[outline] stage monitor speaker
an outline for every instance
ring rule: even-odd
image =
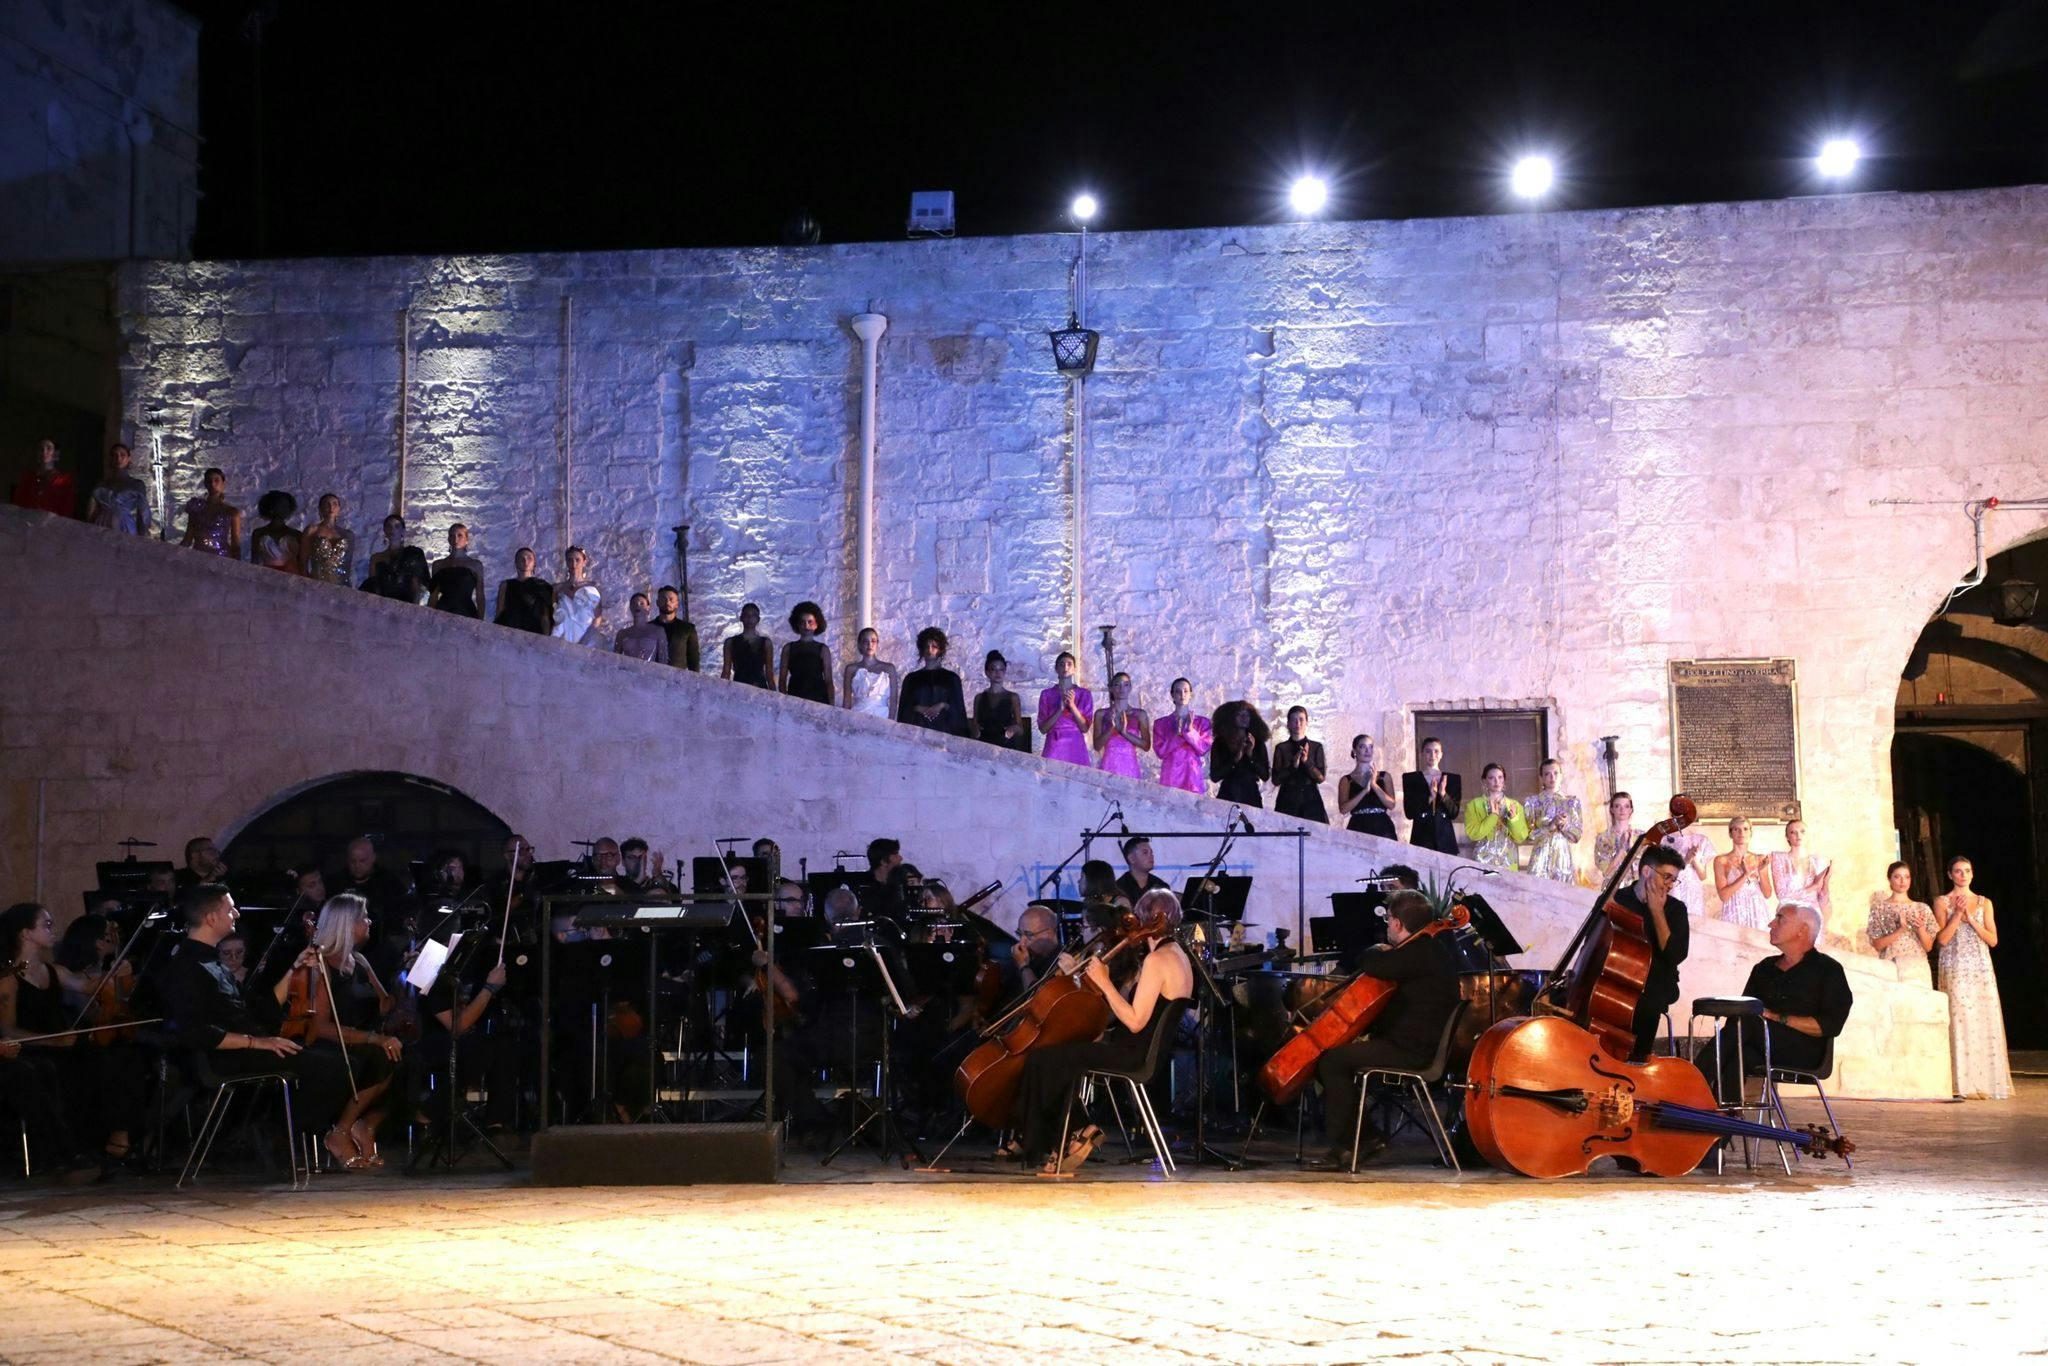
[[[612,1186],[775,1183],[780,1163],[780,1127],[753,1123],[729,1123],[554,1126],[534,1136],[531,1161],[533,1183],[542,1186]]]

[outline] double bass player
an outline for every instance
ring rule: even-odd
[[[1390,896],[1386,908],[1388,944],[1366,952],[1361,963],[1362,975],[1397,983],[1394,993],[1362,1038],[1324,1051],[1315,1068],[1323,1089],[1327,1152],[1304,1163],[1309,1170],[1334,1171],[1350,1167],[1354,1126],[1359,1110],[1359,1073],[1370,1067],[1424,1067],[1433,1056],[1445,1026],[1459,1002],[1457,952],[1449,935],[1421,933],[1436,917],[1428,900],[1418,891],[1403,889]],[[1358,1155],[1361,1162],[1383,1152],[1389,1141],[1367,1122],[1358,1135]]]

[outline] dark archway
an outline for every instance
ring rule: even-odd
[[[501,862],[504,842],[512,830],[502,819],[461,791],[424,778],[393,771],[344,773],[295,790],[263,810],[232,837],[222,852],[238,876],[318,868],[331,875],[342,866],[346,844],[364,834],[376,841],[381,865],[404,877],[409,863],[425,861],[435,850],[449,848],[461,853],[472,872]]]

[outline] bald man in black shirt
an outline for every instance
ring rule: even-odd
[[[1750,972],[1743,993],[1764,1002],[1763,1015],[1730,1019],[1723,1040],[1719,1078],[1714,1074],[1715,1052],[1711,1041],[1696,1052],[1694,1060],[1724,1102],[1740,1098],[1744,1073],[1764,1066],[1764,1034],[1768,1033],[1773,1066],[1807,1068],[1819,1065],[1828,1041],[1840,1035],[1854,1000],[1842,965],[1814,947],[1823,931],[1820,915],[1813,907],[1798,903],[1781,904],[1769,928],[1770,941],[1780,954],[1758,963]]]

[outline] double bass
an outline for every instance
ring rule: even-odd
[[[1356,1041],[1382,1012],[1399,984],[1393,981],[1374,977],[1367,970],[1352,979],[1348,984],[1323,998],[1324,1008],[1312,1021],[1280,1047],[1259,1070],[1258,1083],[1268,1098],[1276,1105],[1291,1104],[1314,1079],[1319,1062],[1327,1051]],[[1446,915],[1416,931],[1415,935],[1431,935],[1463,928],[1469,924],[1469,910],[1461,904],[1454,904]]]
[[[1082,973],[1089,961],[1111,961],[1127,947],[1178,929],[1180,921],[1179,903],[1162,899],[1146,917],[1125,910],[1114,929],[1092,941],[1089,953],[1071,971],[1049,974],[1014,1008],[982,1031],[983,1042],[960,1063],[953,1078],[956,1091],[972,1118],[997,1131],[1012,1126],[1026,1057],[1034,1050],[1055,1044],[1092,1041],[1104,1032],[1112,1015],[1107,1000]],[[1104,949],[1102,939],[1112,933],[1118,941]]]
[[[1670,817],[1642,833],[1620,863],[1558,963],[1546,993],[1563,992],[1562,1013],[1593,1033],[1606,1051],[1619,1060],[1630,1058],[1635,1048],[1634,1017],[1649,977],[1653,953],[1644,917],[1613,899],[1640,850],[1697,821],[1696,805],[1682,793],[1670,798]]]
[[[1721,1111],[1704,1074],[1686,1058],[1659,1057],[1637,1064],[1613,1057],[1605,1036],[1555,1015],[1504,1020],[1483,1034],[1468,1065],[1464,1110],[1466,1129],[1479,1152],[1491,1165],[1541,1179],[1581,1174],[1599,1157],[1614,1157],[1648,1175],[1677,1176],[1694,1171],[1724,1135],[1788,1143],[1808,1157],[1849,1156],[1856,1144],[1817,1126],[1795,1130],[1745,1120]]]

